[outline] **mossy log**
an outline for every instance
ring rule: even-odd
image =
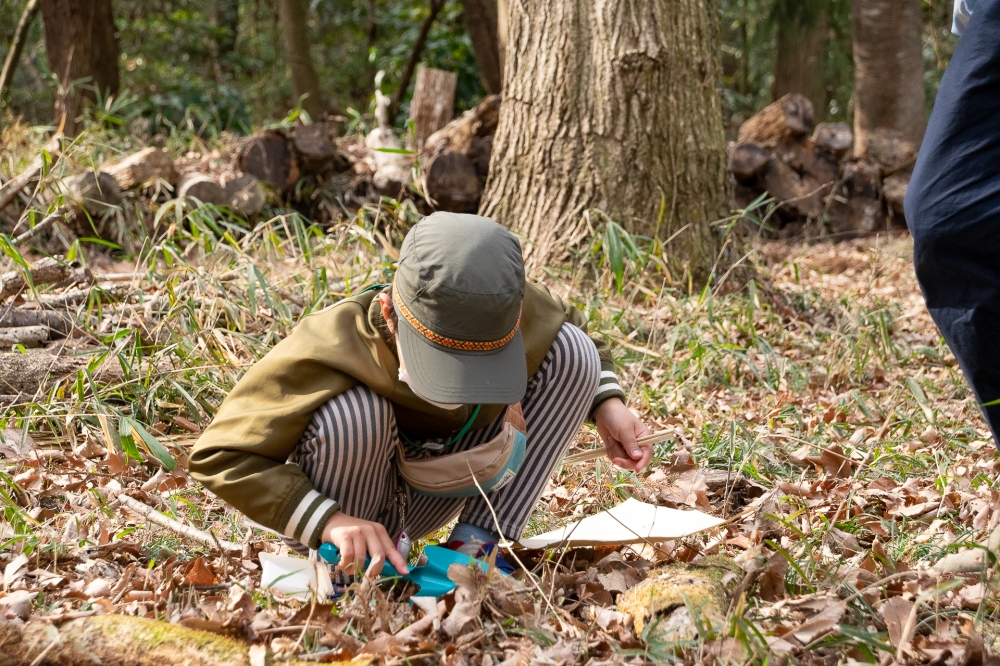
[[[0,624],[0,666],[12,666],[25,664],[71,666],[91,666],[97,662],[105,666],[247,666],[250,662],[250,644],[209,632],[190,629],[178,625],[150,619],[121,615],[99,615],[74,620],[57,625],[36,621],[25,624]],[[295,659],[279,663],[293,666],[311,663]],[[266,663],[275,663],[270,653]]]
[[[732,573],[738,578],[742,576],[741,568],[730,559],[722,556],[711,556],[692,564],[672,564],[653,571],[647,578],[621,595],[617,604],[618,610],[632,616],[636,633],[640,635],[647,623],[659,621],[654,633],[662,640],[680,641],[697,638],[699,625],[718,629],[724,623],[730,597],[722,581],[726,575]],[[691,614],[698,616],[696,621]]]

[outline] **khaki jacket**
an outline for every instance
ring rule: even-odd
[[[307,477],[297,466],[285,464],[306,429],[314,411],[334,397],[361,383],[391,402],[399,428],[416,438],[447,437],[465,424],[474,405],[446,412],[415,396],[408,385],[398,380],[398,361],[395,348],[388,343],[376,289],[345,300],[302,319],[287,338],[276,345],[238,381],[193,449],[188,466],[193,477],[255,522],[317,548],[323,525],[339,507],[336,502],[317,493]],[[521,329],[525,345],[528,377],[536,372],[566,321],[586,331],[585,315],[538,284],[528,283],[522,305]],[[504,405],[483,405],[472,429],[484,428],[499,415]],[[610,351],[604,341],[594,340],[602,360],[602,378],[614,371]],[[617,393],[604,391],[600,396],[605,399]]]

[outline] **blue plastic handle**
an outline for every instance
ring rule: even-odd
[[[318,553],[321,558],[328,563],[335,566],[341,562],[341,555],[338,547],[331,543],[323,543],[320,547]],[[396,577],[400,575],[396,569],[386,560],[383,565],[382,576],[387,577]],[[371,562],[370,556],[366,556],[364,567],[366,571]]]

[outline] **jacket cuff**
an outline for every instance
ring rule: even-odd
[[[323,529],[329,517],[340,509],[339,503],[325,497],[313,489],[305,485],[296,495],[289,504],[293,509],[290,517],[281,530],[282,534],[307,545],[313,549],[318,549]]]
[[[607,361],[602,361],[600,379],[591,407],[590,414],[602,403],[608,399],[617,397],[625,403],[625,393],[620,385],[612,363]]]

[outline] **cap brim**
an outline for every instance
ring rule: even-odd
[[[522,401],[527,387],[527,367],[523,340],[520,329],[502,349],[492,353],[468,352],[446,349],[431,342],[410,325],[404,318],[400,316],[398,328],[400,346],[411,386],[415,392],[432,401],[451,404],[513,404]]]

